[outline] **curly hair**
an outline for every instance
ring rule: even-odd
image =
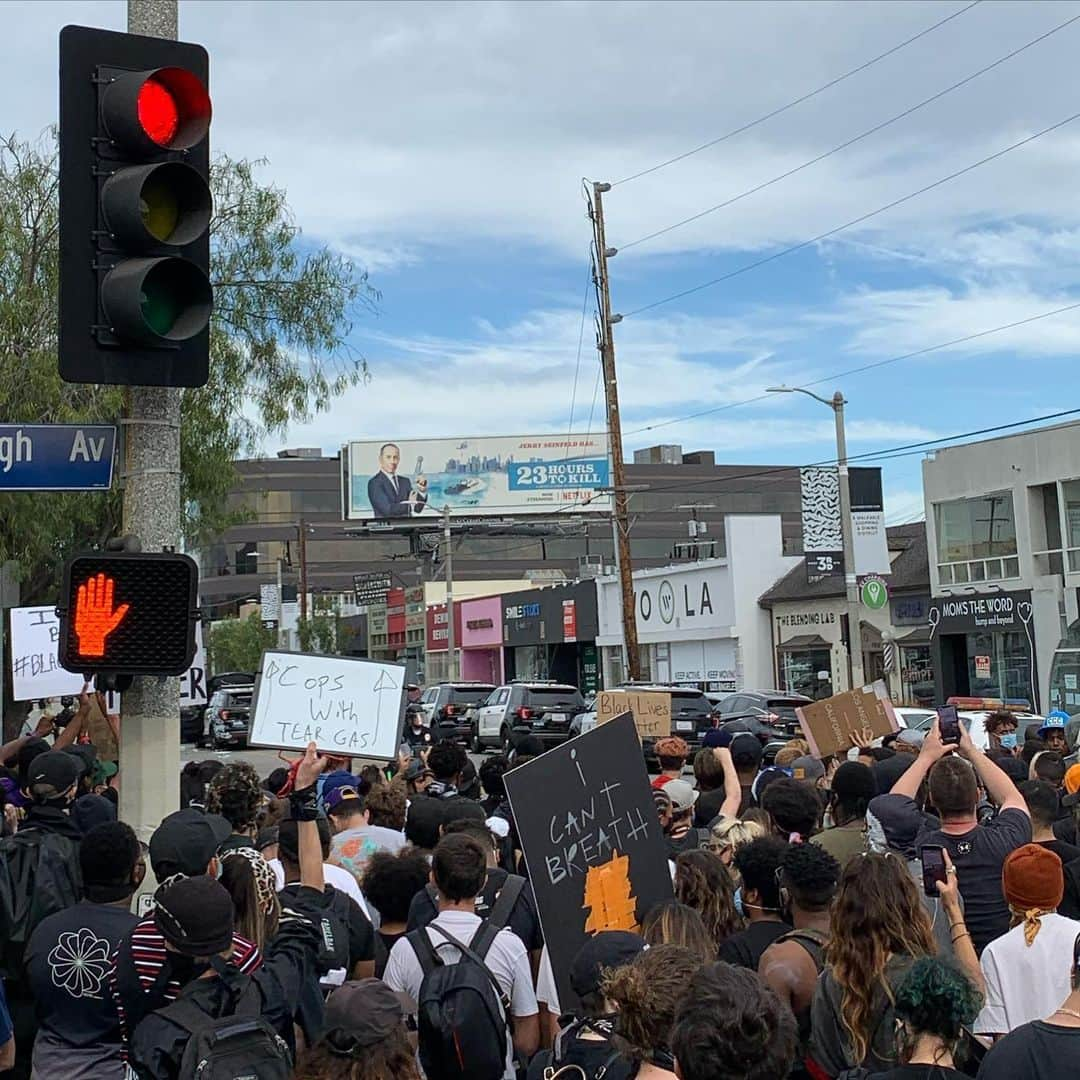
[[[383,827],[403,832],[406,818],[407,800],[404,784],[395,782],[374,787],[366,798],[365,803],[371,825]]]
[[[734,888],[731,876],[719,856],[708,850],[692,850],[680,854],[676,861],[674,887],[676,900],[699,912],[716,947],[734,933],[743,928],[743,923],[734,906]]]
[[[747,903],[745,893],[751,891],[757,892],[759,905],[766,910],[777,911],[779,907],[779,887],[776,880],[776,873],[782,856],[788,845],[776,836],[762,836],[740,847],[734,856],[734,864],[741,875],[744,889],[744,905]]]
[[[821,801],[812,789],[799,780],[784,778],[775,781],[766,788],[761,798],[761,806],[770,816],[777,830],[785,835],[796,833],[808,839],[817,826],[822,808]]]
[[[983,998],[976,986],[963,974],[950,964],[938,958],[927,957],[917,960],[897,991],[894,1010],[897,1017],[906,1023],[914,1035],[926,1034],[936,1036],[951,1049],[960,1039],[963,1027],[972,1025],[982,1006]]]
[[[836,891],[841,871],[840,863],[827,851],[817,843],[789,844],[780,858],[780,878],[782,886],[788,890],[794,903],[803,911],[823,912],[827,909]]]
[[[453,780],[461,774],[468,762],[468,757],[464,748],[454,742],[442,741],[434,745],[429,753],[427,761],[427,766],[437,780],[445,782]]]
[[[249,763],[241,761],[228,764],[214,776],[207,787],[206,798],[206,812],[219,814],[227,819],[235,831],[240,832],[253,829],[266,795],[257,772]]]
[[[420,1080],[415,1054],[411,1047],[404,1026],[392,1032],[390,1036],[375,1045],[364,1047],[361,1057],[343,1056],[332,1052],[323,1039],[303,1055],[294,1076],[296,1080]]]
[[[711,1080],[715,1077],[737,1076],[746,1080],[770,1080],[787,1076],[795,1060],[798,1042],[795,1020],[792,1013],[756,974],[746,969],[720,962],[705,968],[698,976],[678,1011],[671,1041],[680,1076],[687,1080]]]
[[[702,963],[716,959],[717,945],[699,912],[687,905],[674,900],[659,902],[651,908],[642,923],[642,939],[651,947],[662,945],[676,945],[687,949],[700,958]]]
[[[616,1031],[638,1062],[648,1058],[657,1050],[668,1048],[677,1012],[702,966],[702,957],[679,945],[660,944],[640,953],[631,964],[613,970],[604,977],[602,988],[605,998],[618,1006]]]
[[[1015,714],[1007,710],[998,709],[988,713],[984,719],[984,729],[989,734],[998,734],[1004,727],[1014,731],[1018,726],[1018,719]]]
[[[830,920],[830,939],[825,949],[824,959],[841,991],[841,1018],[850,1040],[855,1062],[866,1059],[874,1024],[873,1005],[876,989],[881,988],[892,1003],[893,995],[884,972],[893,954],[915,957],[932,956],[937,952],[932,927],[905,861],[893,855],[866,854],[853,858],[843,871]]]
[[[413,898],[424,889],[429,880],[430,868],[427,858],[421,851],[407,846],[395,855],[385,851],[376,851],[369,860],[364,871],[362,886],[364,895],[379,913],[384,923],[406,923]]]

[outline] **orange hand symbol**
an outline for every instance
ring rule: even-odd
[[[79,655],[87,657],[100,657],[105,655],[105,638],[124,620],[130,605],[126,603],[113,610],[114,580],[103,573],[99,573],[78,587],[75,614],[75,631],[79,645]]]

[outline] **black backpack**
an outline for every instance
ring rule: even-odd
[[[482,917],[497,929],[504,929],[527,883],[524,877],[514,874],[508,874],[489,913]],[[425,889],[433,911],[432,919],[438,916],[438,888],[429,882]]]
[[[81,900],[83,890],[77,844],[71,838],[36,828],[28,828],[0,840],[0,972],[6,979],[22,978],[25,949],[34,929],[47,917],[72,906]]]
[[[417,1010],[419,1056],[426,1080],[501,1080],[505,1073],[509,1042],[510,1002],[483,960],[500,930],[486,921],[478,929],[471,946],[466,946],[435,924],[407,934],[423,971]],[[429,936],[430,928],[459,950],[462,956],[457,963],[445,964]]]
[[[192,998],[190,991],[198,986],[198,981],[188,985],[176,1000],[156,1011],[156,1015],[177,1025],[189,1033],[177,1076],[200,1080],[290,1080],[293,1074],[293,1062],[289,1047],[268,1022],[261,1018],[262,996],[256,983],[249,977],[230,970],[220,958],[215,958],[214,967],[234,989],[233,1010],[229,1015],[215,1017],[208,1013]]]

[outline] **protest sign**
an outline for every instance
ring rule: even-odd
[[[653,905],[673,897],[666,845],[658,819],[633,717],[625,713],[507,773],[504,780],[533,889],[563,1011],[571,1011],[578,1001],[568,981],[573,958],[591,935],[606,930],[636,930]]]
[[[321,752],[389,761],[396,757],[405,709],[405,666],[359,659],[269,650],[263,653],[256,681],[248,744],[302,750],[313,740]]]
[[[876,739],[897,730],[899,726],[884,681],[878,680],[870,686],[841,693],[799,708],[796,712],[803,733],[815,757],[824,758],[836,753],[845,751],[854,745],[851,732],[861,733],[868,727]]]
[[[599,691],[596,700],[597,724],[601,725],[622,714],[632,713],[639,736],[653,739],[669,735],[671,731],[671,694],[659,692],[625,691]]]

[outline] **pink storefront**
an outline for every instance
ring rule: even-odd
[[[487,682],[498,685],[503,681],[503,637],[501,596],[462,601],[461,606],[461,646],[460,675],[463,680]]]

